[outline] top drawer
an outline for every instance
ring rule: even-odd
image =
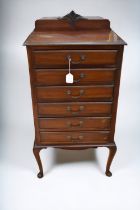
[[[71,59],[71,68],[75,68],[94,67],[115,67],[117,64],[118,55],[117,54],[118,51],[116,50],[61,50],[57,51],[51,50],[34,50],[32,56],[33,54],[33,68],[68,68],[68,58],[70,55]]]

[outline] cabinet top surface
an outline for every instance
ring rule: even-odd
[[[126,45],[126,42],[121,39],[110,27],[110,22],[108,19],[104,19],[100,17],[84,17],[79,15],[72,11],[72,12],[65,16],[61,18],[60,17],[56,18],[43,18],[35,21],[35,27],[34,31],[30,34],[26,40],[25,39],[24,45],[35,46],[59,45]]]

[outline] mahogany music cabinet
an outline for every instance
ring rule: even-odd
[[[35,132],[35,140],[33,150],[39,169],[38,178],[43,177],[43,169],[39,153],[41,149],[49,147],[68,149],[82,149],[102,147],[106,147],[110,150],[105,174],[111,177],[110,167],[117,148],[114,139],[116,117],[119,89],[123,51],[125,43],[116,33],[111,30],[109,20],[98,17],[83,17],[73,11],[63,17],[51,18],[43,18],[35,21],[35,29],[29,36],[24,43],[27,48],[32,98],[34,120]],[[66,76],[68,73],[72,76],[71,80],[66,81]]]

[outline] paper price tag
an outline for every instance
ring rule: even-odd
[[[66,76],[66,83],[73,83],[73,75],[70,73],[69,72]]]

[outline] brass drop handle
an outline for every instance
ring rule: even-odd
[[[78,113],[84,110],[84,106],[81,106],[80,105],[79,110],[75,111],[72,110],[71,106],[67,106],[67,111],[71,112],[72,114],[73,115],[80,114]]]
[[[73,61],[71,55],[67,55],[66,58],[67,60],[71,59],[71,64],[79,64],[83,61],[85,60],[85,55],[80,55],[80,57],[79,61]]]
[[[71,90],[67,90],[67,95],[71,95],[72,98],[79,98],[84,94],[84,90],[82,90],[84,89],[80,90],[79,95],[74,96],[73,94],[72,96],[72,91]]]
[[[80,135],[75,137],[73,136],[67,136],[68,140],[71,140],[72,142],[76,142],[83,139],[83,137],[84,136]]]
[[[75,83],[80,82],[80,80],[84,78],[85,76],[84,72],[83,74],[82,72],[80,75],[80,78],[76,80],[74,80]]]
[[[81,127],[83,125],[83,121],[79,121],[79,124],[73,124],[70,122],[68,122],[68,127]]]

